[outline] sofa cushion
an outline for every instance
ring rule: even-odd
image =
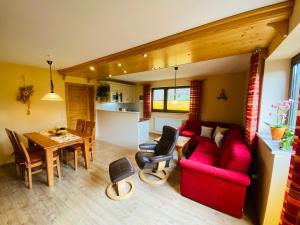
[[[196,152],[198,152],[211,155],[215,156],[220,157],[221,153],[222,153],[221,149],[219,149],[213,141],[211,142],[206,141],[208,142],[203,142],[199,143],[195,150],[193,154]]]
[[[188,147],[189,145],[189,149],[192,150],[196,149],[197,146],[201,143],[205,142],[214,143],[214,141],[212,139],[200,136],[194,136],[190,141]]]
[[[200,136],[204,137],[211,138],[212,134],[214,128],[212,127],[201,126],[201,132]]]
[[[250,165],[251,159],[251,155],[246,145],[243,141],[238,139],[234,139],[229,144],[228,142],[226,146],[223,150],[220,162],[220,167],[229,170],[246,174],[248,171]]]
[[[217,157],[213,155],[208,154],[200,152],[201,151],[195,151],[191,156],[189,159],[189,160],[197,162],[208,165],[212,166],[216,166],[218,162],[218,157]]]

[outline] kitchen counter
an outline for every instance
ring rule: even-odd
[[[149,120],[140,120],[140,112],[128,111],[122,111],[102,109],[97,109],[96,128],[96,139],[100,140],[121,146],[132,149],[138,149],[139,144],[147,142],[149,138]]]
[[[131,110],[127,111],[114,110],[104,109],[96,109],[99,111],[106,111],[110,112],[123,113],[133,113],[138,114],[141,112],[135,111],[129,111]]]

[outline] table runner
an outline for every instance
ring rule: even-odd
[[[41,134],[48,137],[53,140],[59,143],[68,142],[76,140],[81,138],[81,137],[74,135],[70,133],[68,133],[62,134],[57,136],[49,134],[48,131],[41,131],[40,134]]]

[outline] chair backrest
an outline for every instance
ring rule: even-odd
[[[155,155],[168,155],[172,154],[176,145],[177,140],[179,131],[175,128],[170,126],[164,126],[163,129],[162,135],[155,149]]]
[[[95,138],[95,122],[90,121],[86,121],[85,124],[85,128],[83,132],[84,135],[86,136],[90,136],[91,138],[91,142],[94,142]]]
[[[29,155],[27,149],[24,144],[24,143],[20,141],[18,134],[14,131],[13,133],[16,141],[19,147],[21,153],[24,159],[29,164],[31,163]]]
[[[17,142],[14,136],[14,133],[10,130],[6,128],[5,129],[6,133],[13,147],[14,152],[15,156],[15,159],[16,163],[20,163],[19,162],[22,158],[22,153],[20,151],[20,147],[19,147]]]
[[[86,121],[81,119],[77,119],[76,127],[76,131],[80,133],[83,133],[85,128],[85,125]]]

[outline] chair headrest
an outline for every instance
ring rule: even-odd
[[[155,149],[155,155],[167,155],[172,154],[173,151],[176,144],[177,139],[179,134],[179,132],[176,128],[169,126],[164,126],[162,135]]]

